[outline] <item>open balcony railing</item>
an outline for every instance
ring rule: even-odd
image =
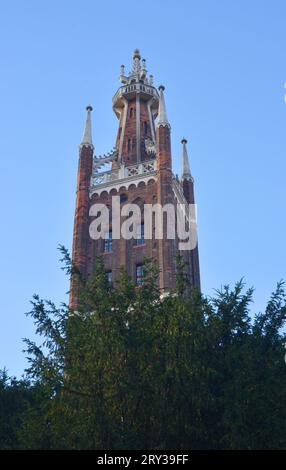
[[[99,185],[106,184],[113,181],[118,180],[134,177],[146,174],[156,171],[156,160],[149,160],[144,162],[133,165],[127,166],[121,165],[119,169],[111,170],[104,172],[98,173],[94,173],[92,178],[91,187]]]
[[[159,96],[157,91],[155,87],[141,83],[133,83],[135,84],[131,84],[125,85],[119,88],[113,98],[113,104],[115,104],[118,98],[119,98],[124,95],[131,93],[138,92],[142,92],[158,98]]]

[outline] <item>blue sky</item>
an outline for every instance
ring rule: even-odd
[[[7,366],[11,374],[21,375],[26,364],[22,341],[23,336],[33,338],[33,326],[31,320],[25,317],[33,292],[57,302],[65,301],[68,284],[59,266],[58,243],[71,249],[78,151],[85,118],[85,105],[93,104],[93,137],[96,154],[103,154],[114,146],[117,122],[111,107],[111,99],[118,86],[119,67],[123,63],[129,71],[134,47],[138,47],[147,61],[148,71],[154,75],[156,85],[164,83],[168,116],[172,126],[173,171],[180,173],[181,137],[187,137],[192,170],[196,184],[202,288],[208,295],[225,283],[232,284],[243,276],[248,284],[256,287],[254,310],[261,310],[278,280],[286,277],[285,220],[286,184],[286,106],[284,99],[286,76],[285,56],[286,44],[285,36],[286,2],[277,0],[227,0],[129,1],[27,1],[2,2],[0,22],[0,104],[1,179],[0,192],[2,225],[0,234],[1,262],[0,282],[1,292],[0,367]]]

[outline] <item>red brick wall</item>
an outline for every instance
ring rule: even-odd
[[[136,116],[137,111],[136,108],[136,99],[128,101],[126,118],[125,129],[124,128],[124,112],[122,110],[119,122],[119,126],[116,143],[117,148],[119,148],[120,142],[120,137],[124,132],[122,152],[122,160],[127,165],[129,165],[137,163]],[[152,123],[150,121],[147,104],[148,103],[142,100],[140,102],[140,139],[141,159],[142,161],[150,159],[145,149],[145,139],[152,139],[151,127]],[[128,145],[129,140],[131,143],[130,151]],[[147,126],[147,130],[145,133],[145,126]]]
[[[89,196],[90,180],[92,172],[93,150],[91,147],[82,146],[80,150],[78,169],[75,215],[74,222],[73,243],[72,256],[73,262],[85,276],[87,270],[88,256],[88,252],[90,241],[88,229],[89,225],[89,213],[90,201]],[[78,290],[76,281],[74,275],[71,280],[70,299],[70,305],[72,308],[76,307],[78,300]]]
[[[145,240],[144,245],[136,245],[135,240],[127,240],[121,239],[112,241],[112,253],[103,253],[104,240],[94,240],[90,239],[88,273],[91,274],[94,270],[94,261],[97,255],[103,255],[106,269],[108,271],[112,270],[113,274],[113,279],[117,279],[119,275],[120,267],[125,267],[126,271],[135,279],[135,265],[143,262],[144,258],[149,258],[158,259],[158,249],[156,240]],[[108,205],[111,210],[112,204],[112,196],[119,196],[123,194],[127,196],[126,203],[151,204],[157,200],[157,184],[154,180],[150,180],[147,185],[143,182],[137,187],[133,184],[127,189],[123,187],[118,192],[114,190],[109,194],[105,192],[100,196],[94,195],[90,204],[99,203],[103,203]],[[90,222],[93,220],[90,217]]]

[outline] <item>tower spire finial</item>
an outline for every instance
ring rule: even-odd
[[[91,114],[90,116],[92,109],[93,109],[91,105],[88,105],[86,108],[87,113],[86,117],[86,121],[83,135],[82,140],[80,145],[83,146],[89,146],[93,148],[92,140],[91,123]]]
[[[181,142],[183,146],[182,161],[182,179],[192,179],[189,162],[186,145],[187,143],[187,139],[183,138]]]
[[[165,127],[170,127],[167,116],[165,101],[164,97],[164,93],[165,87],[162,85],[160,85],[159,88],[160,95],[159,102],[159,107],[157,119],[156,123],[156,127],[162,126]]]
[[[141,57],[139,49],[136,48],[134,51],[133,56],[133,60],[137,58],[138,59],[139,59],[140,61]]]

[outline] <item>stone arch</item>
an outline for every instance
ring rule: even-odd
[[[118,192],[116,188],[113,188],[111,189],[109,194],[111,195],[109,196],[113,196],[118,195]]]

